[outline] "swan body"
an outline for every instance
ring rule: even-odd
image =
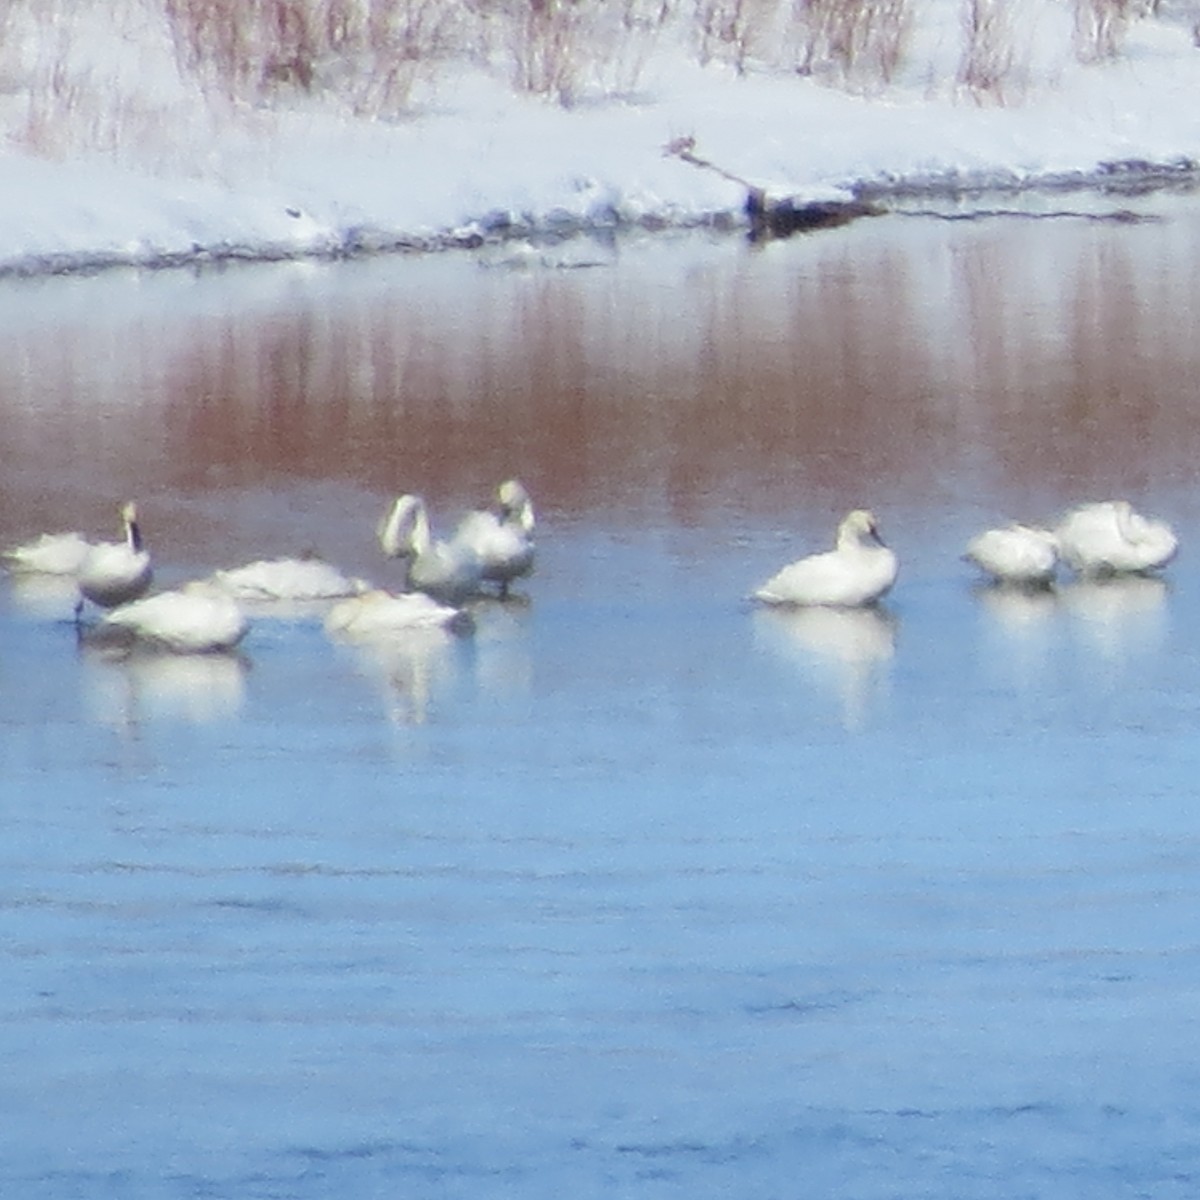
[[[15,574],[76,575],[92,547],[78,531],[54,534],[44,534],[36,540],[5,551],[1,557],[9,571]]]
[[[136,640],[180,653],[203,653],[233,649],[248,632],[249,622],[234,599],[222,589],[205,580],[191,582],[175,590],[162,592],[116,607],[100,620],[96,632],[101,638],[118,630]]]
[[[868,510],[852,510],[838,525],[835,549],[804,558],[783,568],[753,593],[755,599],[771,604],[858,607],[873,603],[885,594],[895,582],[898,569],[896,555],[880,541],[874,516]]]
[[[373,589],[339,601],[327,612],[324,624],[327,632],[352,637],[376,637],[407,630],[448,628],[460,624],[465,617],[461,610],[441,603],[422,592],[393,593],[383,589]]]
[[[470,512],[458,526],[454,539],[456,543],[470,547],[480,559],[482,579],[498,584],[501,597],[506,597],[511,582],[529,574],[533,568],[535,553],[533,534],[535,519],[532,502],[525,488],[518,480],[509,479],[498,486],[493,507]]]
[[[315,558],[279,559],[253,562],[237,568],[218,570],[210,578],[236,599],[247,602],[292,601],[317,601],[352,596],[366,588],[360,580],[348,578],[334,566]]]
[[[131,602],[144,594],[152,582],[152,567],[149,553],[143,545],[134,502],[129,502],[121,507],[121,518],[125,534],[124,540],[117,543],[99,543],[90,545],[76,573],[76,581],[81,596],[76,612],[81,611],[85,599],[105,608],[111,608]]]
[[[1085,504],[1074,509],[1065,516],[1055,531],[1061,557],[1075,571],[1084,576],[1138,573],[1158,570],[1167,565],[1177,554],[1178,541],[1171,527],[1165,522],[1144,517],[1137,513],[1128,501],[1118,500]]]
[[[1045,586],[1053,580],[1057,568],[1058,556],[1057,540],[1049,531],[1018,524],[988,530],[970,539],[963,556],[998,582],[1028,586]]]
[[[461,540],[435,541],[432,537],[425,503],[418,495],[406,494],[397,498],[388,509],[377,530],[380,547],[388,557],[405,559],[407,567],[407,589],[424,592],[438,600],[456,602],[479,593],[483,577],[483,565],[475,549]]]

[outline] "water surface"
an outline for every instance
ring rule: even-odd
[[[350,646],[329,641],[316,615],[258,616],[238,656],[115,660],[76,647],[68,597],[0,589],[0,934],[0,1105],[8,1115],[0,1181],[21,1197],[777,1197],[1193,1196],[1200,1165],[1192,1049],[1198,1008],[1197,669],[1193,393],[1200,351],[1188,314],[1200,308],[1200,213],[1160,201],[1157,222],[887,218],[763,248],[704,238],[552,247],[519,263],[454,257],[4,283],[0,290],[0,531],[5,544],[51,529],[110,534],[119,500],[136,495],[162,584],[260,557],[311,551],[383,584],[397,579],[373,547],[373,525],[393,492],[424,492],[442,532],[509,474],[523,477],[538,504],[540,565],[514,602],[478,605],[474,634]],[[1177,524],[1185,550],[1164,578],[1014,597],[979,588],[958,555],[969,534],[1002,519],[1046,520],[1073,502],[1119,494]],[[756,612],[743,597],[781,564],[827,542],[842,511],[871,505],[903,568],[879,613]]]

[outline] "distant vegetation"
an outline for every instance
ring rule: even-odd
[[[1051,40],[1066,44],[1066,55],[1085,63],[1118,56],[1129,24],[1150,15],[1148,0],[0,0],[0,133],[26,148],[50,155],[85,149],[117,152],[194,137],[198,125],[282,107],[311,104],[367,119],[405,119],[442,86],[442,102],[465,66],[505,80],[512,88],[566,106],[630,96],[644,85],[648,64],[664,53],[748,73],[792,74],[860,92],[876,92],[896,82],[992,104],[1016,103],[1038,73],[1032,64]]]
[[[975,94],[1003,99],[1007,85],[1023,64],[1019,26],[1030,11],[1017,0],[163,0],[172,32],[185,66],[232,95],[253,96],[285,87],[336,93],[358,112],[380,114],[404,111],[420,82],[434,78],[447,63],[466,60],[507,71],[514,87],[570,106],[582,99],[626,93],[636,88],[647,60],[666,44],[705,62],[720,60],[742,73],[755,68],[790,71],[857,88],[891,83],[905,67],[918,26],[959,9],[957,81]],[[1148,13],[1143,0],[1056,0],[1055,6],[1073,19],[1076,57],[1086,62],[1117,56],[1130,22]]]

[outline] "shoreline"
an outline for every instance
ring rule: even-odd
[[[36,252],[0,260],[0,282],[60,277],[79,278],[118,270],[157,271],[220,269],[233,265],[352,261],[368,257],[436,254],[527,242],[548,247],[584,237],[616,238],[624,235],[705,231],[756,238],[785,237],[839,226],[867,216],[902,215],[947,219],[1076,218],[1132,223],[1157,219],[1125,208],[1106,210],[1071,209],[1043,210],[987,207],[984,202],[1073,195],[1130,200],[1168,193],[1186,194],[1200,189],[1200,161],[1183,156],[1163,161],[1132,159],[1098,163],[1093,169],[1024,176],[1002,169],[857,180],[839,187],[844,199],[809,200],[748,185],[743,205],[682,213],[670,206],[629,218],[610,206],[582,216],[555,209],[541,215],[493,210],[465,223],[426,234],[359,225],[307,242],[215,242],[178,250],[94,250]],[[285,215],[298,220],[305,214],[289,207]],[[770,218],[777,210],[785,214],[778,224]]]

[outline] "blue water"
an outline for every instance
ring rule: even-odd
[[[542,487],[538,570],[516,602],[480,604],[473,634],[372,648],[332,643],[315,616],[258,617],[237,657],[111,661],[77,646],[69,620],[0,588],[0,1140],[0,1195],[26,1198],[325,1197],[946,1197],[1193,1197],[1200,1186],[1200,1105],[1193,1051],[1200,1021],[1200,778],[1196,518],[1183,478],[1143,487],[1138,502],[1175,520],[1186,550],[1164,579],[1015,600],[977,589],[957,552],[983,505],[961,475],[924,489],[881,476],[876,504],[903,574],[881,613],[820,620],[753,610],[742,597],[774,567],[832,531],[824,511],[797,533],[773,510],[716,502],[684,518],[654,471],[611,512]],[[254,527],[243,493],[212,489],[207,503]],[[304,507],[313,484],[274,478],[276,499]]]

